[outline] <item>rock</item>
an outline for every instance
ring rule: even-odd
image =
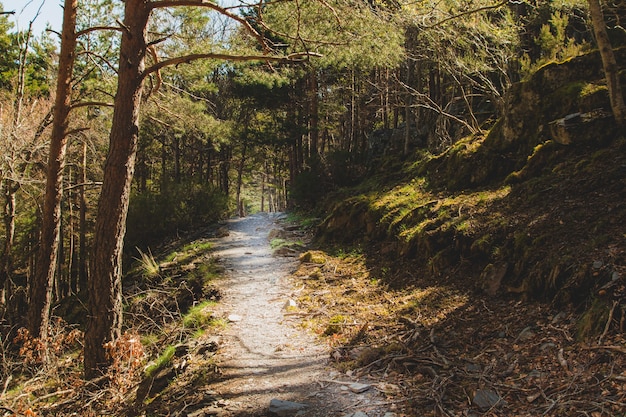
[[[481,365],[473,363],[467,363],[465,366],[465,370],[470,373],[478,373],[482,372],[482,368]]]
[[[397,414],[392,412],[388,412],[384,414],[383,417],[397,417]]]
[[[326,263],[326,259],[322,251],[308,251],[302,254],[301,254],[299,258],[300,262],[305,263],[309,263],[318,264],[322,265]]]
[[[355,413],[351,416],[354,417],[368,417],[368,415],[366,413],[359,411]]]
[[[556,348],[556,346],[554,343],[550,342],[545,342],[547,343],[543,343],[540,347],[540,349],[542,352],[548,349],[552,348]]]
[[[601,109],[597,109],[590,112],[584,113],[579,112],[566,115],[565,117],[555,120],[549,123],[550,131],[553,140],[558,143],[564,145],[569,145],[575,141],[578,142],[591,139],[593,135],[594,127],[593,122],[599,119],[609,117],[611,114]]]
[[[371,385],[359,383],[353,383],[348,386],[348,387],[352,392],[357,393],[362,393],[370,389]]]
[[[286,301],[283,307],[283,309],[289,311],[297,308],[297,303],[294,299],[290,299]]]
[[[297,256],[299,252],[295,249],[291,247],[287,246],[284,246],[276,250],[272,253],[276,256],[289,257],[293,257]]]
[[[222,410],[211,407],[209,407],[198,410],[185,415],[188,417],[199,417],[216,416],[223,415],[223,414]]]
[[[219,343],[216,337],[204,343],[199,346],[196,353],[199,355],[214,353],[219,349]]]
[[[493,296],[496,294],[501,285],[503,279],[508,269],[508,263],[502,263],[496,265],[492,264],[488,264],[483,271],[479,279],[481,287],[488,295]]]
[[[283,237],[283,235],[284,235],[280,229],[272,229],[268,234],[268,240],[270,240]]]
[[[476,406],[482,411],[486,411],[492,408],[501,406],[505,404],[505,402],[496,392],[489,390],[481,389],[476,391],[475,395],[472,401],[472,403]]]
[[[521,331],[517,339],[521,341],[526,341],[534,337],[535,335],[535,333],[533,332],[531,327],[527,327]]]
[[[215,233],[215,237],[220,238],[226,237],[230,235],[230,233],[227,227],[219,227]]]
[[[276,399],[272,399],[270,402],[269,411],[269,416],[286,417],[292,417],[297,413],[307,408],[309,406],[306,404],[298,403],[294,402]]]
[[[235,314],[232,314],[227,317],[228,321],[233,322],[240,322],[242,319],[243,318],[239,315]]]

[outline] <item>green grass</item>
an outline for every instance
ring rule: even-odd
[[[187,263],[192,259],[203,255],[209,252],[213,248],[213,244],[211,242],[199,240],[187,244],[168,254],[164,259],[165,262],[176,262],[180,264]]]
[[[151,377],[155,376],[157,372],[169,365],[175,353],[175,346],[169,345],[157,359],[153,363],[146,367],[145,372],[146,376]]]
[[[137,247],[140,257],[135,259],[139,262],[139,268],[147,278],[154,278],[160,275],[160,267],[158,261],[157,263],[149,248],[147,253],[142,251]]]
[[[214,320],[212,313],[212,307],[214,307],[216,303],[213,301],[209,301],[207,300],[190,308],[188,312],[183,316],[182,321],[184,327],[192,329],[199,329],[211,325]]]
[[[290,241],[285,239],[279,238],[275,238],[270,241],[270,246],[272,250],[276,250],[280,249],[284,247],[290,248],[299,247],[304,247],[304,242],[300,240],[294,241]]]

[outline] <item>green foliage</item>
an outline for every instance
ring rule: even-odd
[[[537,44],[541,49],[542,61],[545,62],[552,60],[562,60],[579,55],[584,49],[588,49],[589,44],[577,44],[575,40],[567,35],[567,29],[569,25],[569,16],[563,11],[557,10],[552,15],[548,23],[542,25],[539,35],[536,40]]]
[[[228,197],[208,184],[200,184],[186,183],[176,184],[170,183],[164,185],[160,192],[147,191],[135,193],[131,198],[128,215],[126,240],[128,247],[135,247],[144,248],[152,243],[181,231],[189,230],[208,225],[224,217],[228,207]]]
[[[526,76],[533,73],[539,68],[549,62],[565,60],[582,54],[590,50],[591,46],[590,42],[591,36],[585,21],[587,13],[587,1],[554,1],[541,3],[524,21],[526,38],[530,38],[529,45],[524,45],[528,51],[519,57],[522,75]]]
[[[152,363],[145,368],[145,374],[147,377],[151,377],[155,376],[157,372],[163,369],[170,364],[173,358],[176,351],[175,347],[170,345],[166,347],[159,357]]]
[[[376,66],[394,66],[403,56],[403,31],[397,26],[380,10],[375,10],[365,3],[340,0],[326,1],[305,0],[301,2],[277,2],[268,4],[263,15],[265,23],[280,35],[288,53],[305,50],[323,55],[311,61],[312,65],[323,67],[350,68],[370,68]]]
[[[56,49],[51,39],[45,34],[37,38],[25,31],[13,32],[13,25],[5,15],[0,15],[0,49],[2,53],[0,57],[0,89],[10,91],[16,88],[19,73],[20,61],[24,60],[25,93],[36,96],[47,96],[51,89],[52,80],[51,73],[53,65],[52,58]],[[28,41],[28,47],[26,54],[22,53]]]

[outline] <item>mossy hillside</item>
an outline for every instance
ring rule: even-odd
[[[548,126],[550,121],[606,102],[606,90],[597,78],[598,68],[585,66],[590,57],[582,57],[562,63],[547,65],[529,80],[513,88],[507,103],[516,103],[486,136],[465,138],[439,156],[424,157],[403,167],[403,180],[391,185],[385,173],[368,182],[380,187],[363,187],[342,192],[349,197],[336,203],[320,227],[321,241],[357,242],[367,246],[368,256],[379,259],[383,268],[396,271],[385,275],[390,285],[402,285],[423,274],[434,274],[443,278],[462,280],[462,284],[496,293],[511,293],[584,307],[598,289],[614,278],[624,276],[621,257],[626,224],[624,167],[626,163],[625,140],[610,117],[599,118],[588,124],[575,126],[570,132],[576,141],[568,146],[551,140]],[[614,291],[603,296],[616,296]]]

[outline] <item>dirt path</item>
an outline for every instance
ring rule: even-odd
[[[223,283],[224,293],[219,314],[229,318],[230,324],[222,336],[218,360],[224,379],[211,388],[222,398],[220,416],[255,416],[274,415],[315,417],[330,416],[348,416],[391,417],[393,413],[386,413],[385,405],[374,386],[361,393],[357,393],[359,387],[342,383],[357,383],[327,366],[329,353],[316,342],[313,336],[297,326],[296,316],[286,315],[285,305],[293,296],[295,290],[289,284],[288,276],[297,261],[293,258],[273,257],[269,246],[268,233],[274,228],[279,228],[280,215],[258,214],[247,218],[231,220],[227,224],[229,235],[216,240],[215,254],[227,269],[227,280]],[[273,405],[279,405],[279,401],[289,401],[307,405],[302,409],[295,408],[284,412],[269,406],[273,399]]]

